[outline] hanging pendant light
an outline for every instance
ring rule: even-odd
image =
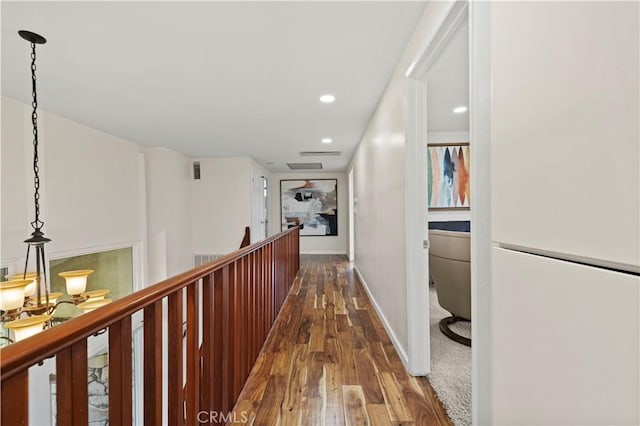
[[[27,245],[27,253],[25,263],[24,275],[26,275],[28,266],[30,250],[32,246],[35,252],[36,268],[36,273],[35,277],[36,283],[36,303],[28,308],[28,314],[42,314],[50,310],[51,305],[47,283],[46,272],[46,267],[45,244],[52,240],[45,236],[43,231],[44,223],[40,218],[39,191],[40,186],[38,144],[39,146],[37,120],[37,109],[38,105],[36,81],[36,45],[46,43],[46,39],[38,34],[24,30],[20,30],[19,35],[31,44],[31,66],[32,92],[32,112],[31,117],[33,132],[33,161],[34,183],[34,204],[35,216],[31,225],[34,230],[29,238],[24,241]]]

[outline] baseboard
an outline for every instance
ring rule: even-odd
[[[386,317],[380,308],[376,300],[373,296],[366,282],[355,264],[353,268],[355,272],[377,313],[382,322],[384,327],[392,342],[407,372],[409,371],[408,358],[406,351],[402,346],[399,341],[393,330],[389,324]]]

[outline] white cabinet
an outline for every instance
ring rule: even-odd
[[[640,64],[639,2],[497,2],[492,4],[491,35],[492,110],[491,115],[492,188],[493,240],[500,242],[636,266],[640,261]]]
[[[639,408],[640,394],[640,320],[638,310],[640,295],[640,277],[496,248],[492,255],[494,272],[492,301],[493,363],[493,423],[503,425],[534,424],[546,425],[577,424],[640,424]]]

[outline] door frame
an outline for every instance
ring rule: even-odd
[[[468,1],[457,1],[451,3],[434,36],[419,59],[412,65],[406,73],[405,108],[407,116],[407,128],[405,152],[406,168],[406,206],[405,210],[406,230],[407,315],[408,327],[408,369],[410,374],[419,376],[429,374],[431,358],[429,325],[430,321],[429,296],[428,284],[429,280],[428,265],[428,207],[426,197],[427,168],[425,150],[427,139],[427,77],[431,68],[457,30],[468,18]]]
[[[254,243],[260,240],[268,237],[268,229],[267,225],[268,219],[268,179],[264,176],[255,171],[252,171],[251,182],[251,218],[250,216],[251,243]],[[267,181],[267,196],[264,195],[264,185]],[[264,237],[261,236],[264,231]]]
[[[472,424],[493,424],[491,401],[492,388],[491,313],[491,290],[492,216],[490,118],[491,110],[491,2],[481,2],[471,2],[469,9],[469,62],[470,72],[469,125],[471,145],[470,149],[474,164],[471,170],[471,196],[474,204],[471,210],[471,279],[472,301],[472,373]]]
[[[348,222],[349,234],[348,258],[350,262],[355,262],[355,205],[354,174],[354,170],[352,166],[348,172],[348,212],[349,218]]]

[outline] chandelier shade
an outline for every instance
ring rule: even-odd
[[[26,286],[24,291],[25,297],[29,298],[33,296],[36,292],[37,278],[37,274],[34,272],[29,272],[27,273],[18,273],[10,275],[6,278],[10,281],[21,280],[31,280],[31,283]]]
[[[10,322],[4,325],[7,329],[11,329],[14,333],[15,341],[23,340],[36,334],[43,330],[47,322],[51,319],[51,315],[44,314],[42,315],[38,315],[30,316]]]
[[[84,313],[92,312],[92,311],[108,304],[112,302],[112,300],[110,299],[106,299],[102,299],[84,302],[77,305],[78,309],[80,309],[84,311]]]
[[[66,279],[66,287],[67,293],[71,296],[75,296],[80,295],[86,291],[87,277],[95,271],[87,269],[88,270],[78,270],[62,272],[57,275]]]
[[[24,304],[25,294],[25,288],[32,283],[32,280],[16,280],[12,281],[6,281],[0,282],[0,310],[5,311],[12,311],[20,308]]]
[[[90,302],[99,300],[103,300],[108,293],[110,293],[110,290],[93,290],[86,292],[82,293],[82,297],[86,299],[86,302]]]

